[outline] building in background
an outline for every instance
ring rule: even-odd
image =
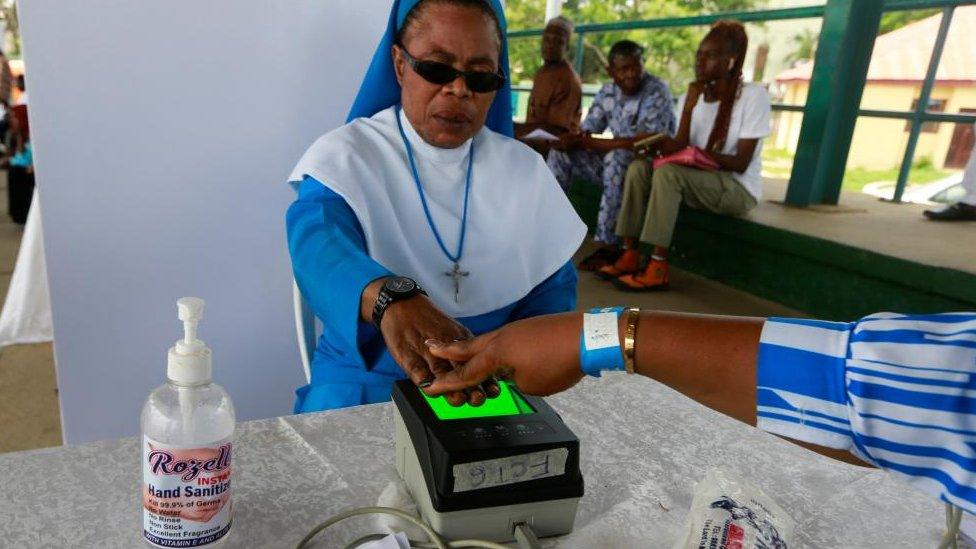
[[[905,111],[913,110],[919,97],[940,24],[941,15],[937,14],[877,37],[861,104],[862,109]],[[963,6],[955,10],[929,104],[929,112],[976,113],[976,6]],[[857,123],[847,164],[848,168],[889,169],[900,165],[909,135],[910,126],[907,121],[863,117]],[[928,123],[923,126],[916,151],[915,161],[927,159],[938,169],[961,169],[965,164],[973,147],[974,137],[972,124]],[[782,103],[804,105],[806,101],[814,62],[810,61],[779,73],[775,80],[782,88]],[[802,112],[780,112],[771,146],[795,153],[802,122]]]

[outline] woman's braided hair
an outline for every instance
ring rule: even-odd
[[[722,97],[719,98],[720,103],[714,126],[708,140],[707,151],[720,152],[724,147],[728,134],[733,106],[741,87],[742,79],[742,72],[748,46],[748,39],[744,26],[740,22],[733,20],[722,20],[713,24],[703,41],[711,39],[717,40],[724,45],[725,53],[734,53],[734,62],[726,77],[728,84]]]

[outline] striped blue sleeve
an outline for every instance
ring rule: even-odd
[[[976,512],[976,313],[956,313],[929,315],[906,315],[878,313],[851,324],[769,318],[763,332],[758,365],[759,426],[774,433],[836,448],[847,448],[860,457],[900,477],[917,488],[972,512]],[[815,411],[834,410],[829,422],[811,419],[811,408]],[[800,325],[817,329],[805,333]]]
[[[844,382],[845,362],[849,338],[853,324],[799,319],[771,318],[765,323],[762,333],[757,368],[757,426],[762,429],[783,436],[832,448],[852,449],[852,435]]]

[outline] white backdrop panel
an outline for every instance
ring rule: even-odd
[[[31,114],[55,331],[55,348],[65,441],[74,443],[138,433],[139,408],[151,389],[165,380],[166,350],[181,335],[174,300],[188,294],[208,300],[201,336],[214,350],[214,376],[233,395],[241,420],[289,413],[295,388],[303,382],[291,312],[289,265],[283,215],[294,195],[284,180],[302,152],[317,136],[342,123],[386,21],[390,0],[239,0],[139,2],[128,0],[32,0],[20,3],[20,13],[31,98]]]

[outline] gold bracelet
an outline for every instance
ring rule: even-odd
[[[635,343],[638,325],[640,308],[629,308],[627,311],[627,323],[624,341],[624,354],[626,370],[628,374],[634,374]]]

